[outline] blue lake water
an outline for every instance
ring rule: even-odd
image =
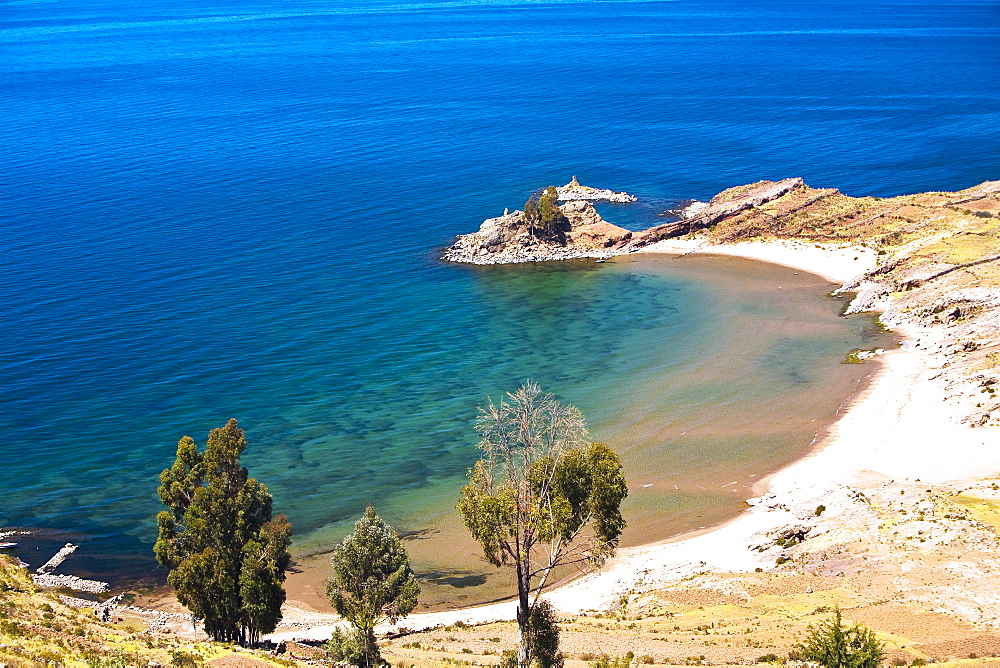
[[[744,297],[709,266],[678,272],[634,262],[482,269],[439,264],[436,251],[505,207],[518,207],[535,188],[569,181],[632,191],[639,205],[601,207],[608,219],[637,228],[657,222],[656,213],[682,198],[706,198],[731,185],[795,176],[857,196],[960,189],[1000,175],[1000,2],[599,2],[135,2],[0,1],[0,319],[0,524],[78,531],[91,555],[126,555],[148,569],[157,472],[171,463],[177,438],[188,433],[202,443],[208,430],[234,415],[248,431],[247,466],[269,486],[295,526],[301,549],[325,544],[372,499],[409,530],[449,505],[474,454],[474,407],[530,378],[586,411],[596,436],[681,467],[680,479],[732,455],[734,442],[755,444],[733,460],[747,470],[764,470],[803,445],[803,425],[785,436],[735,420],[732,435],[717,427],[704,450],[655,428],[666,415],[706,400],[728,415],[752,413],[757,401],[850,386],[853,376],[836,362],[870,335],[867,321],[840,318],[821,281],[793,305],[813,318],[801,324],[758,291]],[[691,489],[664,490],[656,507],[707,507]],[[768,317],[787,324],[765,334],[758,323]],[[745,332],[759,332],[755,345],[741,344]]]

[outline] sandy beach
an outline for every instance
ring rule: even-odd
[[[781,550],[772,537],[791,525],[806,527],[812,537],[844,530],[870,530],[870,514],[860,501],[893,483],[958,487],[970,485],[1000,470],[1000,451],[990,446],[994,429],[973,428],[961,423],[963,400],[945,401],[946,391],[938,377],[942,354],[926,344],[930,330],[896,326],[905,338],[900,348],[877,356],[879,369],[871,383],[844,406],[839,420],[816,439],[813,452],[758,484],[745,512],[722,526],[651,545],[623,548],[601,571],[585,575],[546,594],[562,613],[573,614],[610,609],[629,596],[703,573],[742,573],[773,569]],[[656,243],[645,251],[681,255],[695,253],[737,256],[778,264],[848,285],[876,267],[877,254],[870,249],[844,245],[824,245],[789,242],[753,242],[724,245],[685,240]],[[458,610],[413,615],[399,624],[412,630],[460,621],[471,624],[515,618],[513,601]],[[289,620],[296,628],[282,628],[272,638],[327,638],[336,619],[309,614],[306,620],[289,609]]]

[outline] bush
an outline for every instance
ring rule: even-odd
[[[363,645],[358,633],[351,633],[336,627],[329,640],[324,643],[323,648],[329,658],[334,662],[347,663],[358,666],[364,657]],[[416,647],[420,647],[419,643],[413,643]]]
[[[621,657],[611,657],[607,654],[603,654],[597,657],[591,664],[595,668],[629,668],[633,661],[635,655],[629,651],[627,654]]]
[[[500,668],[517,668],[518,664],[517,650],[506,650],[502,652],[502,657],[498,665]]]
[[[202,656],[198,654],[190,653],[175,649],[171,651],[171,665],[181,668],[197,668],[202,665]]]
[[[877,668],[885,657],[884,646],[870,629],[863,625],[846,626],[842,624],[841,611],[836,607],[832,618],[812,629],[805,641],[797,646],[804,660],[814,662],[826,668]]]
[[[25,633],[24,629],[18,624],[16,622],[4,620],[0,620],[0,634],[2,634],[13,637],[18,637],[24,635]]]
[[[87,656],[85,660],[88,668],[125,668],[129,665],[128,661],[124,655],[119,654],[118,656],[114,656],[102,659],[100,656]]]
[[[559,650],[559,630],[556,619],[556,613],[550,602],[544,599],[539,601],[530,614],[529,621],[529,634],[533,663],[540,668],[561,668],[564,663],[564,656]]]

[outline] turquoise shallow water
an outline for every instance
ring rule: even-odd
[[[696,487],[727,451],[735,468],[766,468],[801,441],[769,425],[710,421],[697,412],[762,414],[770,397],[799,396],[803,388],[848,388],[850,381],[821,374],[863,338],[863,322],[841,319],[814,285],[807,318],[765,337],[758,323],[775,317],[775,297],[743,299],[712,271],[674,274],[614,264],[492,268],[445,266],[434,260],[438,249],[507,206],[519,206],[534,188],[579,177],[583,183],[632,191],[643,199],[634,207],[604,207],[606,217],[635,228],[654,223],[657,211],[685,197],[706,197],[733,184],[795,175],[857,195],[961,188],[998,175],[998,3],[984,1],[750,5],[734,2],[536,2],[368,3],[320,0],[295,4],[210,2],[133,3],[0,1],[0,86],[0,232],[0,318],[0,523],[74,531],[86,543],[67,569],[148,571],[157,473],[171,462],[177,438],[186,433],[203,442],[208,430],[235,415],[249,432],[247,463],[293,520],[301,549],[323,544],[375,498],[392,520],[411,530],[442,512],[474,455],[471,422],[476,405],[530,377],[587,412],[596,435],[634,453],[637,482],[653,467],[693,472],[660,495],[634,496],[637,522],[671,506],[698,520],[696,508],[720,507],[718,497]],[[683,406],[707,427],[684,436],[668,417]]]

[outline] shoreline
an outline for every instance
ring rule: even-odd
[[[846,402],[835,422],[821,429],[808,453],[755,484],[747,509],[726,522],[642,546],[622,548],[604,568],[549,590],[545,595],[564,615],[615,608],[623,598],[707,572],[752,572],[756,569],[774,570],[776,561],[786,553],[769,538],[790,525],[809,523],[816,533],[851,524],[857,514],[856,504],[865,491],[900,479],[919,484],[965,485],[1000,470],[1000,453],[989,450],[986,433],[959,423],[956,410],[941,401],[945,388],[932,377],[941,364],[929,350],[919,350],[917,327],[894,323],[893,329],[902,335],[901,347],[872,360],[879,366]],[[638,252],[683,256],[694,253],[732,256],[779,265],[820,276],[845,288],[859,281],[879,264],[874,250],[846,244],[824,245],[785,241],[755,241],[721,245],[698,240],[671,240],[654,243]],[[418,630],[459,621],[474,624],[514,619],[515,600],[486,605],[412,615],[395,626],[387,626],[381,631]],[[325,639],[336,625],[335,617],[327,616],[324,624],[289,621],[297,627],[271,634],[272,639]],[[947,466],[935,446],[948,443]],[[816,511],[823,506],[822,518]]]

